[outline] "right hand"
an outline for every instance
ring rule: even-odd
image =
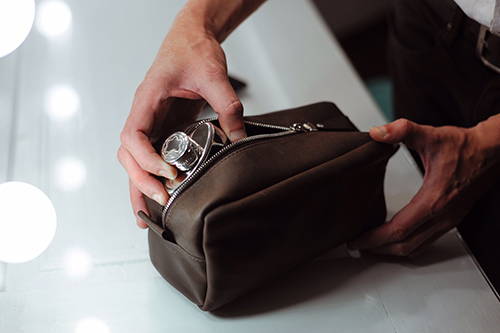
[[[225,55],[218,41],[211,34],[194,32],[183,21],[175,23],[165,40],[153,64],[136,92],[131,111],[121,133],[121,145],[118,151],[118,159],[128,173],[130,181],[130,197],[133,209],[139,227],[146,228],[146,224],[136,215],[139,210],[148,212],[144,199],[143,194],[163,205],[168,201],[168,195],[162,183],[152,175],[176,179],[177,172],[175,168],[165,163],[152,146],[151,138],[159,123],[165,123],[174,128],[181,123],[195,119],[202,106],[200,102],[207,101],[217,114],[222,128],[231,141],[236,141],[246,136],[243,121],[243,106],[229,82]],[[176,98],[190,99],[182,102],[183,108],[173,107],[180,101]]]

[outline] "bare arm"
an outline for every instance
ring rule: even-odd
[[[184,30],[189,29],[213,36],[217,41],[221,42],[243,21],[262,4],[266,0],[190,0],[185,6],[178,15],[174,24]]]

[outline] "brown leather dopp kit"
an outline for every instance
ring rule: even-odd
[[[220,156],[171,202],[167,210],[152,200],[147,199],[150,216],[140,211],[140,216],[149,226],[149,244],[151,261],[162,277],[203,310],[212,311],[244,295],[251,290],[265,285],[281,274],[285,273],[356,237],[366,230],[384,222],[387,213],[383,189],[386,164],[399,146],[374,142],[367,133],[359,132],[346,116],[332,103],[322,102],[297,108],[244,118],[249,122],[267,124],[289,128],[296,123],[314,124],[315,129],[310,131],[282,131],[282,135],[273,135],[278,129],[248,125],[246,129],[249,137],[258,135],[258,139],[248,141]]]

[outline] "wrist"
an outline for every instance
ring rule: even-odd
[[[211,37],[221,43],[225,40],[228,35],[248,16],[262,4],[265,0],[189,0],[178,15],[176,20],[188,25],[190,29]]]
[[[221,43],[224,27],[224,12],[226,9],[219,4],[220,0],[189,0],[178,14],[171,29],[174,30],[181,30],[183,34],[188,34],[194,36],[206,37],[215,39]]]
[[[491,117],[485,121],[481,122],[474,127],[469,129],[470,135],[480,150],[485,153],[486,156],[497,164],[500,164],[500,115],[496,115]]]
[[[171,28],[168,35],[175,34],[179,37],[185,37],[190,36],[190,38],[213,38],[217,35],[216,27],[210,22],[212,21],[210,17],[200,5],[206,1],[202,0],[197,4],[196,4],[191,0],[185,5],[177,15]]]

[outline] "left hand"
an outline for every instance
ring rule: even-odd
[[[425,173],[422,186],[412,200],[388,222],[366,233],[348,244],[348,248],[384,255],[409,256],[437,239],[451,229],[458,225],[481,196],[489,187],[498,173],[492,166],[496,165],[498,157],[492,158],[491,147],[485,144],[483,139],[485,135],[476,127],[469,129],[449,126],[441,127],[422,126],[405,119],[399,119],[389,124],[371,129],[370,134],[375,141],[390,143],[402,143],[419,153],[425,169]]]

